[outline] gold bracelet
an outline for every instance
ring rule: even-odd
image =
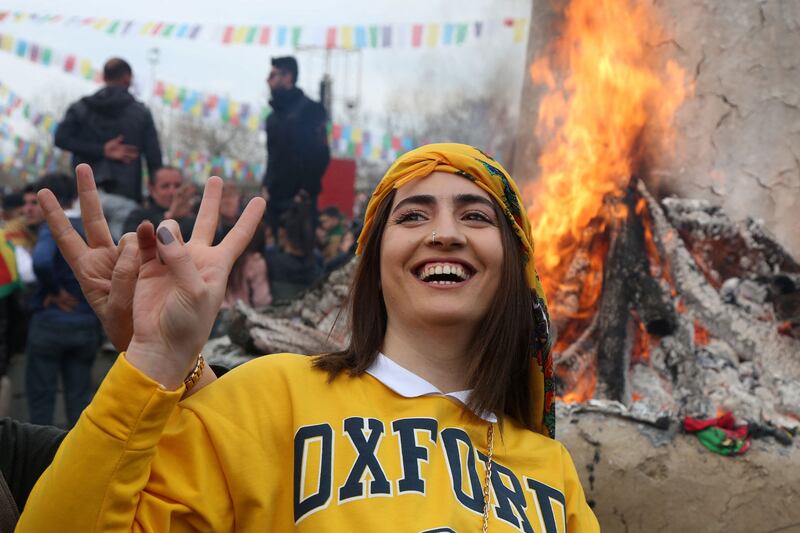
[[[199,380],[202,374],[205,364],[204,358],[202,354],[199,354],[198,357],[197,362],[193,370],[187,377],[184,381],[185,391],[189,391],[193,387],[194,387]]]

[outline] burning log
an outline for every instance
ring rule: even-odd
[[[596,397],[630,403],[630,392],[627,377],[635,344],[633,340],[633,314],[639,317],[648,333],[663,336],[673,333],[676,328],[676,315],[668,295],[650,274],[651,268],[647,250],[643,221],[638,208],[640,197],[635,184],[639,180],[633,180],[620,205],[627,212],[623,218],[615,218],[611,232],[611,245],[606,259],[601,299],[597,311],[598,322],[594,335],[597,340],[597,379]]]

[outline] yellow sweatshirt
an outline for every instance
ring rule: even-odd
[[[19,532],[209,531],[394,532],[477,532],[481,530],[488,422],[476,417],[455,400],[444,396],[403,397],[371,375],[342,376],[329,383],[327,374],[311,367],[312,358],[290,354],[261,357],[234,370],[182,402],[182,389],[168,392],[120,357],[30,496],[17,528]],[[586,501],[573,464],[562,444],[506,421],[502,433],[495,431],[489,531],[584,532],[600,531],[597,522]]]

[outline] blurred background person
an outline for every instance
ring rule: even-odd
[[[33,264],[38,283],[32,302],[32,315],[25,354],[26,360],[26,392],[31,423],[51,425],[59,375],[64,387],[67,422],[72,426],[91,399],[91,370],[100,342],[100,324],[84,296],[71,270],[58,249],[49,227],[42,224],[33,253]],[[79,209],[74,207],[76,196],[75,179],[63,173],[51,173],[42,178],[39,186],[51,189],[78,234],[84,235]]]
[[[268,194],[267,222],[272,228],[273,234],[277,235],[282,214],[293,207],[293,198],[301,191],[307,192],[312,225],[316,226],[317,210],[317,198],[321,189],[321,181],[330,160],[326,125],[327,117],[323,106],[307,97],[297,85],[299,72],[296,59],[291,56],[272,58],[272,66],[267,81],[271,94],[270,104],[273,110],[266,119],[267,145],[267,167],[262,183]]]
[[[11,304],[15,292],[20,288],[20,282],[16,267],[15,248],[13,243],[7,236],[5,230],[0,225],[0,416],[4,416],[9,410],[11,395],[11,383],[7,375],[11,354],[9,328],[11,324],[11,314],[14,310]]]
[[[55,145],[72,153],[72,168],[81,163],[88,163],[92,167],[98,189],[128,198],[137,203],[142,202],[142,155],[146,161],[149,174],[153,176],[162,165],[162,155],[157,132],[151,113],[144,104],[136,100],[129,91],[133,78],[132,68],[124,59],[114,57],[106,62],[103,69],[103,79],[105,86],[95,93],[85,97],[70,106],[55,132]]]
[[[272,303],[272,297],[269,284],[267,263],[265,258],[266,242],[266,225],[261,223],[256,230],[253,238],[241,256],[235,261],[228,279],[225,295],[218,316],[212,329],[211,338],[218,337],[227,334],[230,321],[231,310],[239,300],[249,307],[262,308]]]
[[[316,229],[317,245],[324,261],[331,259],[339,254],[339,248],[346,231],[344,218],[339,209],[335,206],[328,206],[319,213],[319,218],[318,225]]]
[[[291,300],[318,281],[323,271],[318,257],[314,252],[314,231],[311,222],[309,198],[301,194],[288,210],[282,214],[277,235],[277,249],[267,250],[267,262],[270,286],[273,301]]]
[[[215,243],[219,243],[235,224],[242,210],[243,191],[234,183],[230,182],[225,182],[222,193],[219,210],[219,219],[217,231],[215,238]]]
[[[145,200],[143,206],[130,213],[123,226],[123,233],[134,232],[140,223],[148,219],[156,228],[160,222],[166,219],[173,219],[177,221],[181,230],[184,239],[189,240],[195,220],[195,207],[198,197],[196,186],[187,181],[182,173],[178,168],[170,166],[162,166],[154,175],[150,176],[148,186],[148,196]]]

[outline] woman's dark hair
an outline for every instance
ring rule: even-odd
[[[477,412],[489,412],[508,415],[524,426],[532,430],[533,397],[530,388],[530,370],[534,325],[531,295],[525,275],[520,244],[509,222],[496,206],[504,254],[503,264],[498,290],[479,332],[470,344],[468,364],[468,385],[473,391],[470,397],[470,408]],[[322,355],[314,361],[315,366],[328,372],[332,380],[344,371],[352,375],[361,375],[373,363],[381,348],[386,331],[387,317],[385,305],[380,287],[380,253],[383,235],[395,194],[393,190],[377,209],[372,230],[368,236],[352,282],[348,305],[351,334],[349,346],[343,350]]]

